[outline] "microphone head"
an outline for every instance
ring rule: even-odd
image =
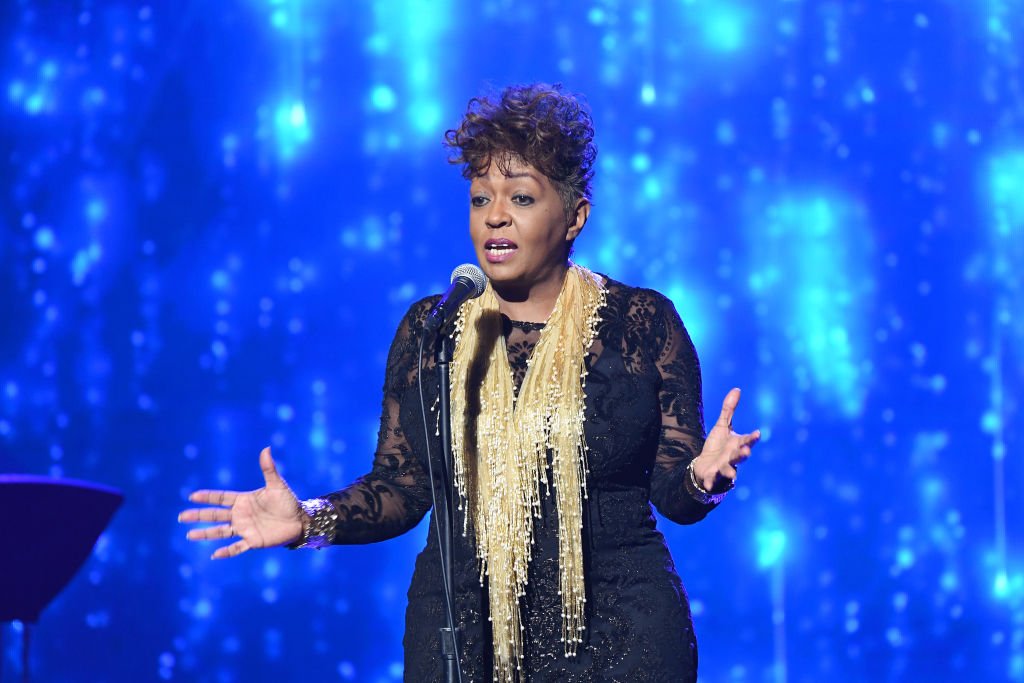
[[[453,283],[458,279],[463,278],[473,285],[473,292],[470,298],[475,298],[481,296],[485,289],[487,280],[483,272],[478,266],[468,263],[457,266],[452,272],[450,281]]]

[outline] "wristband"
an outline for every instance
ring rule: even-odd
[[[693,498],[705,505],[714,505],[719,503],[724,499],[726,495],[735,485],[735,481],[731,481],[728,489],[720,493],[712,493],[703,489],[698,482],[692,467],[692,460],[687,466],[689,474],[688,479],[689,486],[687,487]]]
[[[336,533],[336,526],[339,516],[333,505],[327,500],[322,497],[299,501],[299,508],[308,519],[308,523],[304,525],[303,538],[287,546],[292,549],[305,548],[321,549],[333,543]]]

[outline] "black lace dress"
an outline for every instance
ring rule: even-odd
[[[585,436],[589,447],[588,497],[583,508],[587,622],[583,646],[575,657],[566,659],[561,640],[561,605],[558,593],[557,520],[552,498],[548,498],[538,528],[526,596],[523,603],[525,674],[528,682],[696,681],[697,651],[687,599],[662,535],[656,530],[650,502],[668,519],[684,524],[700,521],[714,506],[701,504],[690,493],[686,465],[702,448],[704,437],[699,360],[671,301],[651,290],[632,288],[609,279],[607,303],[588,360]],[[414,527],[431,507],[424,438],[416,380],[419,334],[434,296],[414,304],[401,323],[389,354],[379,441],[372,471],[345,489],[325,496],[339,510],[336,544],[370,543],[394,537]],[[443,616],[436,535],[430,532],[426,548],[417,558],[406,615],[405,681],[442,681],[437,642]],[[492,651],[486,587],[481,585],[471,538],[457,536],[453,566],[464,681],[487,681],[492,679]],[[544,325],[506,321],[506,342],[517,388],[521,385],[528,359]],[[434,405],[437,389],[432,354],[426,353],[424,383],[428,407]],[[430,417],[432,454],[441,453],[433,413]]]

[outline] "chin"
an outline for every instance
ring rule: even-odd
[[[488,262],[484,255],[477,255],[477,261],[479,266],[489,280],[504,281],[507,277],[509,271],[508,267],[503,264],[495,264]]]
[[[513,284],[519,282],[522,278],[522,274],[507,266],[500,264],[492,264],[485,262],[480,266],[488,280],[497,284]]]

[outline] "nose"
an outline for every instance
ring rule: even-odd
[[[488,210],[485,219],[487,227],[494,229],[505,227],[510,224],[510,216],[507,205],[503,200],[495,199],[488,206]]]

